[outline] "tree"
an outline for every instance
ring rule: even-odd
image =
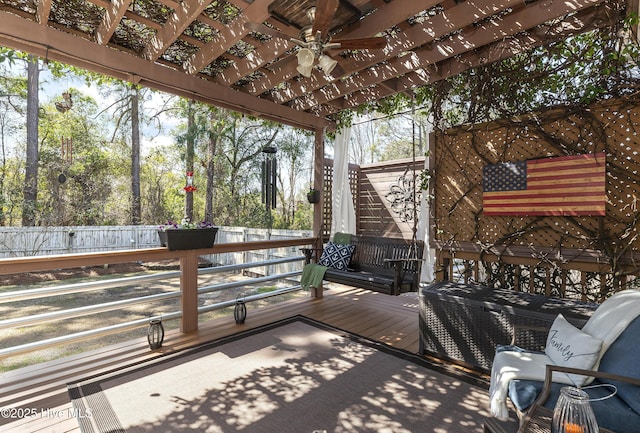
[[[193,180],[195,149],[196,131],[194,107],[194,101],[190,98],[187,102],[187,131],[185,139],[186,146],[185,159],[185,168],[187,173],[190,173]],[[193,200],[193,191],[188,188],[185,191],[185,209],[184,216],[190,221],[194,221]]]
[[[140,94],[138,85],[131,84],[130,111],[131,109],[131,224],[136,225],[141,223],[141,212],[140,175],[140,128],[139,107],[140,103],[139,98]]]
[[[185,118],[187,122],[177,126],[173,132],[180,157],[184,164],[180,167],[181,181],[184,186],[185,173],[192,173],[193,184],[194,190],[189,191],[190,188],[183,190],[184,195],[181,215],[193,221],[202,220],[202,216],[196,211],[195,203],[202,203],[201,194],[194,194],[195,191],[202,191],[202,187],[197,185],[200,174],[200,167],[207,167],[203,160],[207,158],[207,139],[209,135],[209,110],[207,106],[192,100],[186,100],[181,98],[176,100],[174,105],[169,110],[176,111],[180,118]],[[207,182],[204,202],[210,197],[213,186]]]
[[[149,154],[142,165],[143,191],[142,195],[146,201],[143,210],[143,220],[148,223],[163,223],[176,214],[175,209],[182,209],[184,199],[175,186],[183,179],[175,170],[175,161],[180,159],[176,147],[172,144],[158,146],[151,149]]]
[[[222,204],[226,209],[226,225],[233,221],[242,225],[260,226],[260,222],[256,217],[261,215],[265,217],[260,221],[264,226],[268,216],[262,211],[257,211],[255,198],[259,195],[256,188],[259,183],[260,163],[263,149],[274,145],[281,129],[281,125],[266,121],[249,119],[235,113],[231,116],[229,139],[225,141],[225,149],[222,155],[228,167],[229,180],[227,194]],[[251,194],[255,194],[252,201]]]
[[[356,124],[352,126],[352,132],[350,146],[350,151],[349,160],[354,163],[359,165],[367,163],[372,163],[380,160],[380,153],[382,145],[381,132],[380,127],[382,123],[375,121],[383,115],[376,113],[361,116],[356,119]]]
[[[231,113],[228,110],[211,106],[208,108],[209,114],[209,130],[207,146],[203,163],[206,171],[206,189],[204,221],[214,223],[214,200],[216,199],[215,186],[221,183],[220,181],[216,182],[216,177],[220,175],[221,171],[218,167],[220,166],[220,157],[219,153],[223,143],[229,131]]]
[[[275,227],[288,228],[294,224],[295,216],[299,208],[300,200],[297,199],[301,190],[300,186],[310,187],[310,181],[312,174],[311,162],[308,156],[312,154],[314,139],[312,135],[303,131],[289,127],[284,127],[277,141],[279,170],[278,171],[278,194],[281,204],[279,216],[276,220]],[[309,189],[303,187],[301,191],[305,192]],[[307,204],[306,199],[302,202]]]
[[[17,180],[19,171],[15,158],[9,160],[9,151],[7,141],[8,137],[18,137],[21,128],[26,109],[27,91],[26,80],[21,77],[11,77],[3,66],[0,78],[0,151],[1,155],[0,168],[0,226],[11,224],[16,201],[12,197],[16,190],[16,186],[23,183],[23,179]],[[0,62],[6,59],[11,66],[14,53],[13,51],[0,50]]]
[[[126,167],[118,157],[118,152],[111,148],[106,138],[105,119],[99,115],[96,101],[71,88],[65,91],[72,95],[74,103],[72,109],[62,113],[55,108],[55,100],[48,104],[43,104],[40,125],[40,164],[38,204],[39,220],[46,225],[92,225],[122,223],[118,214],[122,207],[116,203],[110,208],[111,199],[119,195],[111,193],[123,179],[129,176],[121,167]]]
[[[26,154],[25,177],[23,192],[23,201],[22,226],[34,226],[36,223],[36,210],[38,187],[38,163],[39,159],[38,150],[38,123],[39,101],[39,62],[37,57],[30,55],[27,59],[27,142]]]
[[[115,142],[119,139],[126,143],[127,134],[130,139],[130,146],[125,153],[131,156],[128,164],[130,168],[130,188],[128,192],[129,200],[128,206],[129,212],[129,223],[139,225],[142,221],[142,203],[140,169],[141,159],[140,146],[142,133],[141,126],[150,123],[151,119],[155,119],[156,113],[152,111],[148,114],[145,113],[145,103],[153,92],[147,88],[141,88],[137,85],[113,79],[102,81],[101,92],[107,98],[115,95],[115,100],[100,112],[112,112],[115,124],[110,142]],[[90,79],[93,75],[87,72],[85,77]]]

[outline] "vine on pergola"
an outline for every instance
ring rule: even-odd
[[[562,107],[564,113],[573,113],[591,124],[586,128],[594,132],[604,131],[604,125],[596,124],[601,121],[589,115],[589,108],[594,102],[615,99],[624,105],[624,100],[637,100],[640,89],[640,49],[637,36],[633,31],[638,23],[637,14],[617,21],[615,25],[600,28],[510,57],[501,61],[470,69],[458,75],[415,89],[415,101],[420,112],[428,114],[436,132],[463,125],[475,125],[500,120],[502,124],[522,125],[524,116],[533,112],[543,117],[555,107]],[[640,219],[640,212],[636,211],[633,215],[620,219],[613,215],[609,217],[613,225],[607,230],[594,232],[572,219],[576,229],[561,236],[560,244],[572,242],[571,236],[580,236],[585,248],[598,250],[606,257],[613,270],[612,275],[601,282],[600,298],[612,290],[617,290],[626,273],[635,273],[640,267],[623,266],[621,258],[628,253],[635,227]],[[539,136],[560,154],[576,154],[581,152],[580,144],[545,129],[535,121],[535,116],[529,116],[526,127],[535,135]],[[412,104],[409,95],[400,94],[359,108],[359,112],[374,111],[390,114],[406,111]],[[490,245],[480,245],[488,251],[495,244],[509,245],[548,227],[535,217],[527,226],[518,225]],[[613,177],[638,182],[633,173],[626,173],[624,166],[613,162],[608,169]],[[504,263],[498,263],[486,269],[488,281],[504,278]],[[611,13],[622,17],[625,12],[623,2],[609,1],[603,4]],[[541,253],[539,262],[551,267],[555,279],[560,270]],[[340,113],[338,124],[350,124],[353,113]],[[472,146],[484,146],[474,140]],[[480,187],[475,184],[467,187],[474,188]],[[481,213],[475,216],[478,222]]]
[[[497,62],[470,69],[457,75],[415,89],[416,105],[431,115],[435,129],[442,130],[464,124],[475,124],[500,119],[504,119],[560,105],[572,105],[586,107],[593,101],[629,95],[637,90],[640,83],[640,48],[637,35],[638,16],[633,14],[624,19],[619,19],[615,25],[603,27],[565,39],[561,38],[551,44],[518,54]],[[346,110],[335,115],[338,126],[349,125],[355,113],[372,112],[392,114],[408,110],[413,100],[408,94],[397,94],[363,106],[354,111]],[[623,17],[625,12],[625,1],[608,0],[600,7],[606,7],[613,14]],[[560,28],[564,21],[559,19],[555,25]],[[556,29],[549,28],[552,34]]]

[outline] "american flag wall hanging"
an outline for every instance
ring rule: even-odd
[[[606,188],[605,180],[606,174],[605,153],[558,157],[489,165],[483,167],[483,214],[489,216],[605,216]]]

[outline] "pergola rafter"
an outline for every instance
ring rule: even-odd
[[[530,1],[496,0],[490,1],[340,0],[328,32],[335,39],[369,37],[383,35],[388,39],[384,49],[356,50],[330,50],[326,53],[339,61],[339,67],[328,77],[317,67],[308,78],[296,71],[299,46],[288,38],[300,38],[300,32],[309,22],[306,12],[318,0],[88,0],[84,2],[20,1],[0,0],[0,44],[118,78],[248,114],[311,130],[321,130],[332,125],[336,112],[399,93],[410,94],[415,87],[444,79],[474,65],[485,64],[518,52],[622,19],[622,14],[611,14],[606,0]],[[626,13],[638,11],[637,0],[629,0]]]

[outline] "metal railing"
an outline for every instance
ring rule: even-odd
[[[180,291],[162,293],[56,311],[9,319],[0,321],[0,330],[11,329],[91,315],[114,310],[129,306],[183,297],[189,288],[184,281],[195,276],[185,276],[193,270],[185,263],[202,254],[202,250],[173,251],[158,248],[144,252],[143,256],[164,258],[168,255],[181,258],[181,270],[162,272],[146,275],[116,278],[105,280],[59,285],[40,288],[0,293],[0,304],[94,291],[160,281],[165,282],[172,279],[180,278]],[[124,331],[148,326],[150,317],[126,322],[0,349],[0,359],[26,353],[117,333]],[[301,270],[297,270],[238,281],[196,287],[196,296],[207,293],[224,291],[279,280],[286,280],[292,283],[287,287],[243,297],[244,302],[252,302],[301,290],[296,278],[301,274]],[[279,264],[303,262],[304,256],[296,256],[262,261],[196,269],[196,276],[228,272],[232,272],[261,267],[271,268]],[[237,299],[232,299],[193,309],[183,307],[182,311],[176,311],[162,314],[162,320],[185,319],[186,315],[200,314],[233,306]],[[91,256],[83,260],[79,257],[62,255],[56,257],[48,267],[34,257],[31,261],[34,269],[56,269],[62,261],[70,265],[85,263],[96,263]],[[9,273],[13,265],[20,269],[28,268],[29,258],[1,259],[0,273]],[[271,246],[275,247],[290,246],[286,240],[247,243],[246,250],[256,250]],[[124,252],[99,254],[105,263],[120,263],[125,261],[122,256]],[[242,247],[235,244],[213,246],[216,251],[243,251]],[[290,240],[294,245],[309,245],[313,240],[312,238]],[[134,255],[139,259],[141,250],[136,250]],[[185,326],[183,320],[180,325],[184,333]],[[189,323],[193,324],[194,319],[192,316]],[[195,322],[197,328],[197,316]]]

